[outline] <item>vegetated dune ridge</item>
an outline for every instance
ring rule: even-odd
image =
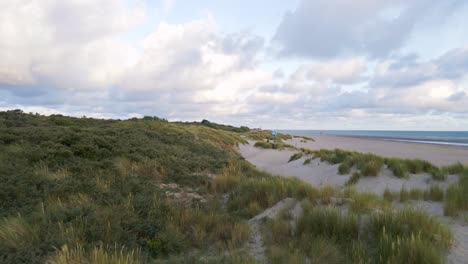
[[[386,141],[325,135],[315,135],[313,141],[304,141],[300,137],[282,141],[286,144],[289,144],[297,148],[305,148],[315,150],[341,148],[356,151],[366,151],[379,155],[387,155],[391,157],[421,159],[425,159],[435,164],[442,165],[447,165],[459,162],[464,162],[468,157],[468,150],[456,147]],[[307,164],[303,163],[309,156],[303,156],[296,160],[290,161],[290,157],[295,154],[298,150],[288,149],[280,150],[256,148],[250,140],[249,144],[239,145],[239,151],[244,158],[253,164],[259,169],[270,173],[274,175],[299,178],[303,181],[319,187],[328,186],[343,188],[350,179],[352,172],[341,176],[338,172],[339,164],[330,164],[317,158]],[[374,193],[381,196],[386,190],[393,192],[399,192],[404,188],[409,190],[414,189],[427,189],[436,184],[444,190],[450,185],[458,182],[458,175],[448,175],[444,181],[435,181],[430,174],[425,173],[417,174],[411,174],[405,178],[396,178],[389,169],[384,166],[377,177],[363,177],[352,187],[359,191]],[[443,203],[431,201],[410,201],[405,203],[394,202],[394,207],[410,207],[420,209],[436,217],[450,227],[454,233],[455,241],[447,259],[448,263],[468,263],[468,227],[464,220],[444,216]],[[442,162],[437,158],[443,158]]]
[[[289,162],[290,157],[298,151],[289,149],[281,150],[255,148],[252,143],[250,144],[239,145],[239,150],[241,155],[258,168],[274,175],[285,176],[293,176],[313,185],[319,187],[330,185],[337,187],[344,187],[353,173],[343,175],[339,175],[338,170],[339,164],[334,165],[315,159],[310,163],[306,165],[303,164],[307,157],[305,156],[293,161]],[[426,173],[411,175],[406,178],[398,178],[394,176],[391,171],[384,167],[380,172],[378,177],[363,177],[353,186],[359,191],[371,192],[380,195],[384,193],[385,189],[392,191],[399,192],[403,187],[407,189],[421,188],[425,189],[435,184],[444,189],[450,184],[457,182],[459,176],[455,175],[448,175],[446,181],[434,181],[431,175]],[[302,143],[297,141],[297,139],[293,139],[293,142],[298,148],[307,146],[314,143]],[[291,144],[288,139],[284,142]]]
[[[286,142],[297,146],[315,150],[322,149],[333,149],[338,148],[348,150],[374,154],[387,157],[394,157],[426,160],[437,166],[448,165],[458,162],[464,163],[468,163],[468,148],[454,146],[419,143],[407,142],[389,141],[385,140],[361,138],[345,136],[341,136],[322,134],[306,135],[314,138],[315,141],[300,142],[300,138],[293,138],[290,142]]]

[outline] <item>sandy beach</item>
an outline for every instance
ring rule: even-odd
[[[415,158],[429,161],[435,165],[449,165],[457,162],[468,163],[468,148],[454,146],[407,142],[389,141],[384,140],[331,135],[321,134],[315,134],[313,135],[305,135],[314,138],[315,141],[309,141],[305,143],[300,142],[301,138],[294,138],[291,142],[286,142],[297,146],[312,149],[332,149],[339,148],[347,150],[351,150],[361,152],[367,152],[386,157]]]

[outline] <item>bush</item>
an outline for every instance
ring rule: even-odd
[[[345,174],[349,174],[351,169],[349,165],[350,164],[344,163],[342,163],[338,168],[338,170],[339,174],[343,175]]]

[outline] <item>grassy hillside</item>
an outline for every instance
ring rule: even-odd
[[[171,124],[163,120],[146,118],[137,120],[116,121],[54,116],[49,117],[25,114],[20,111],[0,112],[0,217],[5,219],[0,222],[0,263],[23,263],[42,262],[56,254],[56,250],[67,246],[67,250],[80,250],[88,254],[94,250],[112,249],[118,252],[123,248],[151,258],[163,257],[183,253],[193,249],[217,252],[218,248],[237,247],[245,238],[245,225],[239,219],[228,216],[210,196],[208,190],[212,175],[219,174],[233,155],[233,147],[243,140],[235,133],[212,129],[204,126]]]
[[[427,220],[427,230],[433,230],[432,235],[420,235],[421,227],[415,224],[421,219],[430,219],[423,213],[404,212],[392,214],[384,198],[365,195],[348,190],[344,192],[331,188],[317,189],[296,179],[275,177],[257,170],[238,155],[234,147],[249,138],[264,139],[269,133],[261,131],[236,132],[228,126],[210,127],[205,124],[171,123],[156,117],[120,121],[25,114],[18,111],[0,112],[0,229],[0,263],[260,263],[250,253],[248,241],[252,231],[247,220],[287,197],[303,202],[304,214],[297,222],[298,233],[290,233],[284,219],[264,223],[266,256],[273,263],[303,263],[317,255],[313,252],[324,251],[327,255],[320,256],[320,263],[331,263],[335,260],[346,260],[350,263],[376,263],[380,260],[395,261],[408,258],[413,263],[440,263],[451,242],[451,233],[434,219]],[[352,214],[346,215],[320,207],[336,198],[354,200]],[[362,237],[353,236],[361,218],[371,220]],[[454,209],[465,206],[461,190],[453,189]],[[336,230],[346,230],[351,238],[341,240],[342,234]],[[376,206],[386,211],[383,215],[374,213]],[[324,228],[313,227],[318,223],[323,223]],[[306,239],[311,243],[301,243]]]

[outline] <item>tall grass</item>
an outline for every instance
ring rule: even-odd
[[[348,242],[358,237],[359,229],[358,218],[352,214],[344,214],[333,208],[322,207],[324,208],[312,208],[304,212],[303,216],[298,220],[297,227],[297,234],[303,238],[310,237],[326,237],[338,242]]]
[[[14,217],[4,218],[0,223],[0,248],[4,248],[14,250],[24,249],[30,247],[34,246],[39,240],[39,231],[37,227],[29,223],[20,215]]]
[[[292,149],[296,148],[295,147],[289,144],[287,144],[279,142],[278,143],[272,142],[261,141],[257,141],[254,145],[254,147],[266,149],[271,149],[282,150],[287,148]]]
[[[323,195],[314,187],[295,178],[287,178],[275,176],[256,170],[253,166],[244,161],[240,160],[234,159],[229,164],[223,171],[221,175],[214,178],[212,184],[212,189],[216,194],[230,192],[230,198],[227,205],[229,210],[244,217],[250,217],[271,206],[283,199],[289,197],[300,199],[308,198],[306,199],[314,200]]]
[[[370,219],[369,226],[370,230],[375,234],[380,234],[385,229],[386,234],[395,237],[410,237],[414,235],[418,235],[423,239],[431,242],[435,245],[441,248],[446,249],[450,248],[452,241],[452,234],[449,228],[442,224],[433,216],[431,216],[424,212],[419,210],[409,209],[404,209],[395,211],[387,210],[379,214],[373,214]]]
[[[299,159],[302,158],[303,154],[302,152],[298,152],[294,154],[290,157],[290,158],[288,162],[291,162]]]
[[[402,178],[407,177],[411,174],[427,173],[431,174],[434,180],[444,180],[448,174],[459,174],[463,172],[464,166],[460,163],[455,163],[455,164],[443,167],[438,167],[427,161],[415,159],[385,158],[369,153],[362,153],[337,149],[332,150],[322,149],[317,151],[300,148],[304,154],[310,155],[314,154],[314,158],[319,158],[332,164],[340,164],[339,169],[339,174],[347,174],[352,167],[356,167],[364,176],[377,176],[384,164],[388,167],[396,177]]]
[[[463,173],[460,177],[458,184],[453,184],[448,187],[446,191],[444,209],[444,214],[450,216],[456,216],[459,212],[468,210],[468,169],[465,169]]]
[[[450,229],[441,224],[434,218],[423,212],[411,209],[393,211],[389,208],[383,211],[371,212],[369,216],[363,217],[353,213],[346,213],[335,208],[327,207],[314,207],[310,205],[303,207],[304,213],[298,220],[296,224],[296,231],[292,230],[288,219],[279,218],[267,222],[266,239],[270,261],[277,263],[296,259],[301,263],[307,258],[315,263],[417,263],[443,263],[446,250],[450,248],[452,241],[452,236]]]
[[[384,163],[384,159],[378,156],[369,153],[365,154],[356,152],[341,150],[342,149],[328,150],[323,149],[314,152],[315,158],[320,158],[322,161],[326,161],[332,164],[337,164],[342,163],[339,168],[340,174],[345,174],[349,173],[350,169],[354,166],[365,176],[377,176],[379,173]]]
[[[129,251],[124,248],[110,247],[95,247],[89,251],[80,246],[74,248],[70,248],[66,245],[65,245],[46,261],[46,263],[51,264],[123,264],[135,264],[144,263],[139,250],[135,250]]]

